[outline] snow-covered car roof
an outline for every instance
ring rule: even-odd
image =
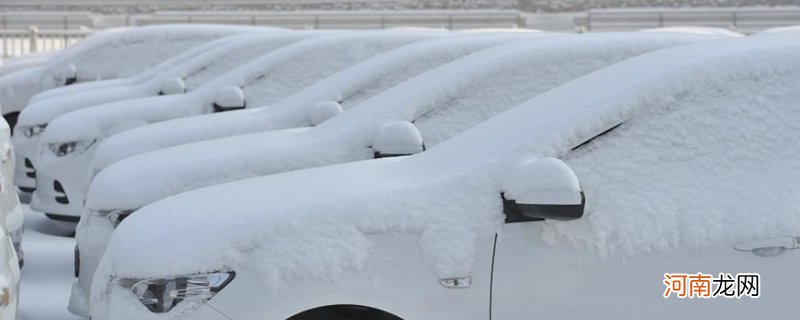
[[[526,100],[571,80],[633,56],[666,47],[716,38],[692,35],[628,33],[624,34],[593,34],[532,39],[489,48],[441,66],[395,86],[308,130],[292,130],[272,131],[193,143],[151,152],[121,160],[98,173],[90,187],[86,205],[90,209],[134,209],[169,195],[225,181],[310,167],[358,160],[372,157],[374,140],[382,124],[394,121],[412,121],[420,132],[427,147],[434,146],[462,131]],[[135,172],[137,184],[120,184]]]
[[[192,47],[173,56],[151,68],[149,68],[133,76],[98,81],[84,82],[78,83],[68,86],[64,86],[51,89],[41,92],[31,97],[28,103],[33,104],[41,100],[48,99],[58,95],[70,94],[89,90],[98,89],[113,85],[116,83],[139,83],[147,80],[153,77],[162,71],[170,69],[210,50],[223,46],[232,40],[238,34],[234,33],[233,35],[218,38]],[[253,32],[269,32],[275,30],[269,29],[259,30],[257,29]]]
[[[776,27],[760,31],[754,34],[758,35],[762,35],[783,34],[795,34],[800,33],[800,25],[796,25],[794,26]]]
[[[192,47],[222,37],[239,33],[263,30],[268,28],[197,24],[199,25],[168,25],[148,26],[108,31],[91,36],[77,44],[52,57],[43,67],[45,74],[57,74],[70,65],[74,65],[77,72],[78,80],[94,80],[129,76],[137,74],[158,64],[164,60],[176,55]]]
[[[207,82],[221,74],[286,45],[317,35],[329,34],[328,32],[306,31],[265,31],[229,36],[212,41],[187,51],[190,55],[181,54],[171,59],[148,71],[135,78],[145,78],[138,82],[154,95],[163,90],[166,81],[173,81],[177,78],[181,78],[184,85],[184,90],[190,91]],[[19,123],[23,125],[31,125],[47,123],[56,117],[73,110],[78,106],[85,106],[87,103],[70,103],[71,101],[92,100],[93,91],[83,90],[80,94],[75,93],[67,96],[60,96],[56,99],[49,99],[29,104],[20,116]],[[96,82],[82,83],[90,86]],[[119,90],[133,90],[133,88],[125,88]]]
[[[693,34],[714,36],[731,37],[742,37],[746,35],[729,29],[712,27],[686,26],[673,26],[671,27],[666,27],[643,29],[639,31],[644,32],[653,32],[676,33],[688,33]]]
[[[317,37],[305,40],[280,48],[226,73],[184,95],[137,99],[105,104],[79,110],[59,116],[50,123],[42,138],[43,143],[63,142],[89,138],[93,139],[102,134],[108,127],[118,125],[120,120],[132,117],[142,120],[155,119],[161,120],[175,118],[172,114],[184,114],[182,109],[190,109],[194,112],[188,115],[209,113],[221,89],[229,88],[233,86],[242,88],[247,107],[259,107],[269,105],[327,76],[370,57],[413,42],[437,37],[448,36],[452,33],[436,30],[417,30],[413,31],[380,31],[350,32]],[[205,109],[195,110],[199,104]],[[133,109],[122,105],[138,107]]]
[[[230,131],[229,136],[267,130],[310,125],[310,115],[319,103],[335,101],[345,110],[401,82],[447,62],[487,47],[513,41],[551,35],[544,33],[495,33],[489,34],[476,33],[465,35],[431,39],[410,44],[374,57],[330,76],[278,102],[269,108],[243,110],[198,116],[162,122],[116,134],[100,144],[93,165],[97,171],[109,164],[138,153],[191,142],[216,138],[221,130]],[[279,118],[271,117],[275,111],[289,108]],[[203,128],[198,130],[186,129],[193,126]]]
[[[646,253],[655,250],[717,246],[761,235],[795,234],[800,226],[794,195],[799,190],[797,161],[783,161],[796,158],[797,129],[793,120],[800,116],[794,85],[800,80],[800,38],[752,37],[681,46],[644,55],[593,73],[537,97],[426,152],[412,157],[368,161],[292,172],[217,185],[167,198],[139,210],[116,229],[96,279],[119,277],[144,278],[229,270],[246,265],[256,267],[273,287],[296,277],[310,278],[359,271],[374,258],[370,234],[393,233],[419,234],[422,255],[440,277],[469,273],[475,239],[490,239],[503,225],[501,178],[509,167],[532,158],[566,156],[586,191],[589,217],[571,222],[545,222],[541,229],[548,241],[582,244],[588,239],[598,240],[598,246]],[[570,154],[571,149],[624,121],[621,126]],[[164,238],[153,236],[156,231],[169,236],[170,250],[152,250],[163,247]]]

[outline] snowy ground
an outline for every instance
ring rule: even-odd
[[[66,308],[69,298],[71,285],[74,280],[73,273],[73,253],[75,242],[74,238],[64,236],[63,232],[41,213],[32,211],[25,205],[25,230],[23,246],[25,253],[25,265],[22,271],[22,277],[20,305],[22,320],[72,320],[85,319],[69,313]]]

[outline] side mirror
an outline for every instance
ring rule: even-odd
[[[380,128],[373,146],[375,158],[411,155],[424,151],[425,148],[421,134],[413,124],[407,121],[393,121],[385,124]]]
[[[77,82],[77,67],[73,64],[68,64],[61,69],[58,76],[60,81],[63,81],[65,86],[73,84]]]
[[[223,112],[227,111],[245,109],[245,98],[244,93],[240,87],[236,86],[228,86],[220,89],[217,94],[217,98],[213,105],[213,112]]]
[[[183,79],[179,77],[170,77],[172,78],[165,79],[162,85],[162,89],[159,93],[159,95],[169,95],[174,94],[185,93],[185,84]]]
[[[579,219],[584,215],[585,197],[576,175],[563,161],[553,158],[544,158],[528,162],[511,170],[504,182],[503,200],[507,223],[548,219],[564,221]]]
[[[338,102],[332,101],[324,101],[316,104],[311,111],[309,118],[309,121],[313,127],[343,112],[343,108]]]

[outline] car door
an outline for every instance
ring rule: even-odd
[[[765,251],[739,251],[732,246],[700,251],[663,254],[655,253],[637,257],[601,257],[595,253],[578,250],[569,245],[549,245],[542,240],[542,221],[507,223],[497,241],[492,286],[492,319],[666,319],[707,317],[716,319],[731,318],[788,319],[795,317],[800,308],[794,303],[800,296],[797,268],[800,264],[800,249],[765,249],[792,242],[769,241],[755,245]],[[666,299],[665,273],[707,274],[719,279],[719,273],[728,274],[757,273],[760,277],[760,296],[756,298],[745,296],[730,298],[719,296],[715,298],[678,298],[675,291]]]

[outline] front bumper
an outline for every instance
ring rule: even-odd
[[[176,310],[166,314],[159,314],[153,313],[148,310],[135,298],[131,292],[126,289],[116,287],[114,288],[107,288],[107,294],[103,296],[99,305],[92,305],[93,309],[91,316],[92,320],[148,320],[165,319],[165,318],[177,320],[229,320],[233,319],[218,311],[206,303],[203,303],[193,309],[187,310],[183,310],[178,314],[174,313]]]
[[[37,188],[32,197],[31,208],[36,211],[42,212],[52,219],[61,221],[76,222],[80,219],[85,195],[84,187],[90,165],[96,146],[92,146],[81,153],[69,155],[62,157],[56,157],[51,154],[45,154],[49,149],[39,153],[39,167],[36,173],[36,182]]]

